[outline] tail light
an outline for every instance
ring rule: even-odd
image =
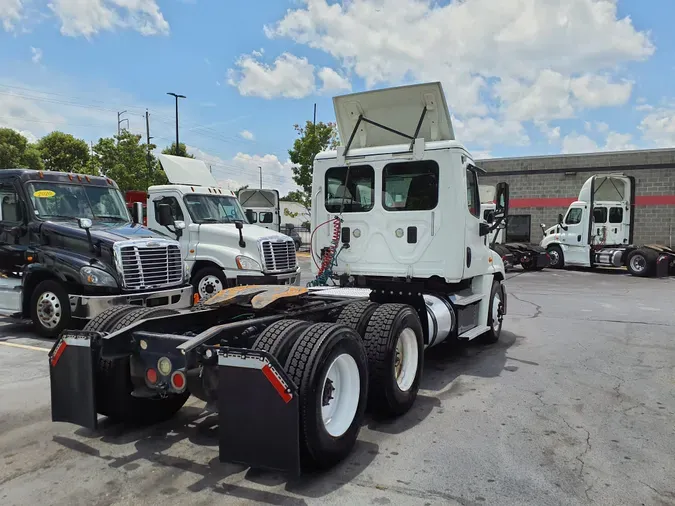
[[[145,377],[146,377],[146,381],[151,385],[155,385],[157,382],[158,377],[157,374],[156,370],[152,368],[148,368],[150,369],[147,369]]]
[[[175,371],[171,377],[171,384],[174,389],[179,392],[184,390],[186,385],[186,378],[185,374],[181,371]]]

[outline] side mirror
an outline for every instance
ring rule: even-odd
[[[245,212],[246,217],[249,222],[249,223],[253,224],[256,223],[256,217],[255,215],[256,213],[250,209],[246,209]]]
[[[490,232],[490,225],[486,223],[479,223],[479,236],[485,236],[489,234]]]
[[[78,218],[78,224],[79,228],[86,230],[88,230],[92,225],[92,220],[88,218]]]
[[[557,223],[560,225],[564,224],[563,223],[563,216],[562,214],[558,214],[558,219]]]
[[[234,221],[236,229],[240,230],[243,229],[243,221],[239,220]]]
[[[158,207],[158,223],[162,226],[169,226],[174,224],[173,216],[172,215],[170,206],[167,204],[160,204],[156,207]]]
[[[132,206],[132,219],[134,224],[141,224],[143,221],[143,203],[139,202],[134,202]]]
[[[495,219],[495,215],[494,211],[488,211],[485,216],[485,220],[487,224],[493,224]]]
[[[182,230],[186,228],[186,225],[184,221],[175,221],[174,224],[175,229],[178,230]]]
[[[234,222],[236,228],[239,232],[239,246],[245,249],[246,245],[246,244],[243,237],[243,231],[242,233],[243,225],[243,221],[241,220],[237,220]]]
[[[505,182],[501,182],[496,185],[496,196],[495,200],[496,204],[495,215],[500,215],[507,216],[509,207],[509,184]]]

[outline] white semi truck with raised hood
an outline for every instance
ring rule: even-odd
[[[508,184],[497,184],[493,225],[482,221],[478,179],[482,172],[468,151],[456,139],[441,83],[429,83],[334,97],[334,105],[340,137],[347,142],[336,150],[319,153],[314,160],[312,199],[313,256],[316,279],[309,287],[250,286],[228,288],[188,311],[113,309],[80,331],[65,331],[50,353],[52,419],[96,428],[99,413],[120,421],[153,422],[171,417],[193,394],[218,412],[220,460],[297,474],[308,468],[327,468],[343,460],[354,447],[368,408],[390,418],[404,414],[414,405],[423,375],[425,350],[438,345],[479,339],[488,344],[499,340],[507,307],[504,266],[499,255],[490,249],[487,238],[508,213]]]
[[[633,244],[633,239],[635,228],[635,178],[622,174],[600,174],[591,176],[582,186],[577,200],[570,205],[564,216],[560,213],[557,225],[547,228],[542,224],[544,235],[540,245],[546,249],[549,255],[551,268],[562,268],[566,266],[626,268],[634,276],[668,275],[669,272],[675,272],[675,252],[670,248],[662,245],[652,244],[642,246]]]
[[[147,228],[178,240],[191,284],[201,300],[207,299],[224,288],[240,285],[264,284],[297,285],[300,281],[300,267],[297,261],[295,243],[289,236],[254,224],[250,224],[237,198],[233,192],[220,188],[204,162],[196,159],[161,154],[157,156],[170,184],[150,186],[147,193]],[[133,215],[142,212],[141,203],[136,203]]]

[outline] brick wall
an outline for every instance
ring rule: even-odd
[[[665,205],[654,205],[653,199],[649,205],[639,205],[641,196],[675,196],[675,149],[658,150],[517,158],[477,160],[476,164],[488,172],[481,179],[481,184],[495,184],[501,181],[509,182],[511,199],[539,198],[576,198],[584,182],[595,173],[620,172],[635,178],[638,201],[634,234],[634,244],[657,243],[675,247],[672,237],[675,233],[675,206],[672,199]],[[558,214],[566,212],[568,206],[552,207],[535,207],[513,208],[510,214],[531,214],[531,242],[540,242],[542,235],[539,223],[545,223],[548,227],[556,223]]]

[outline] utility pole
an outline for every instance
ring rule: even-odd
[[[264,188],[263,187],[262,176],[262,168],[263,167],[259,166],[260,180],[260,189]]]
[[[125,111],[119,112],[117,114],[117,135],[119,136],[121,132],[120,128],[120,124],[125,121],[127,121],[127,129],[129,129],[129,120],[125,118],[121,118],[121,115],[127,112],[126,109]]]
[[[179,133],[178,110],[178,99],[181,98],[186,98],[186,96],[170,92],[167,92],[167,94],[175,97],[176,117],[176,143],[175,154],[178,155],[179,151]]]
[[[149,113],[146,108],[145,118],[146,122],[146,147],[147,151],[146,156],[146,160],[148,171],[148,185],[149,187],[152,180],[152,167],[151,162],[150,143],[151,135],[150,137],[149,117]]]

